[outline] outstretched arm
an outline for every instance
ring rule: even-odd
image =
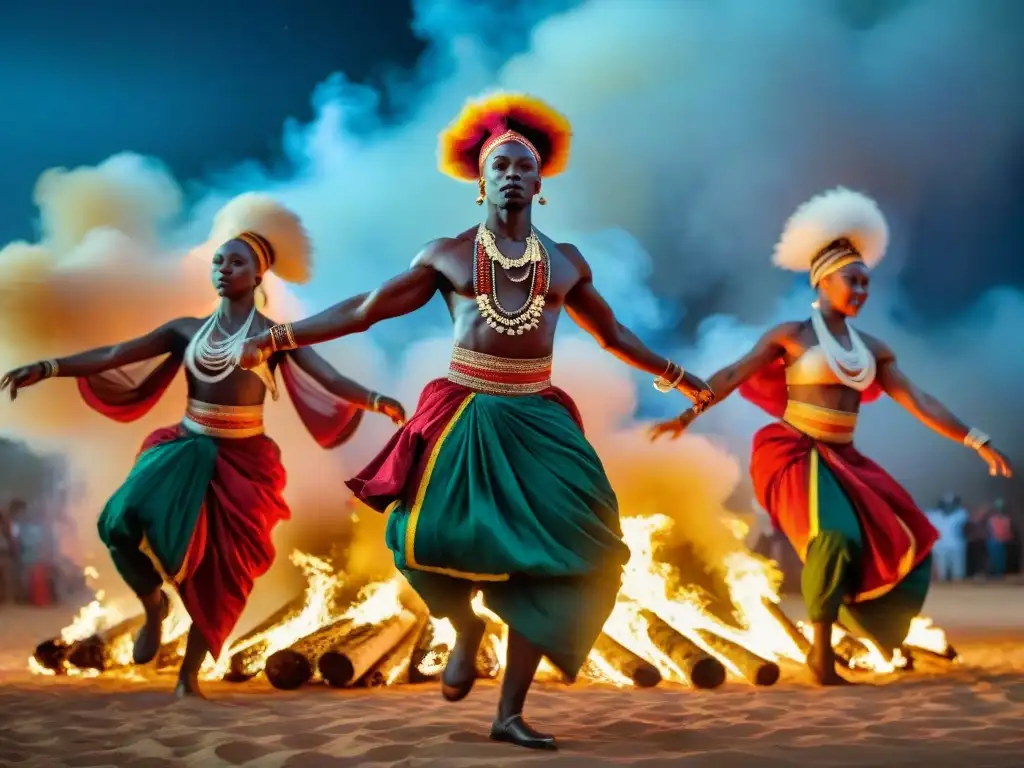
[[[720,402],[763,368],[785,355],[785,340],[793,336],[799,325],[798,323],[785,323],[771,329],[763,335],[749,352],[738,360],[713,374],[707,384],[715,393],[715,403]],[[653,440],[666,434],[673,439],[677,438],[700,413],[695,409],[691,408],[674,419],[656,424],[651,428],[650,435]]]
[[[980,434],[970,429],[938,400],[915,385],[900,369],[893,351],[877,339],[870,338],[870,344],[877,360],[877,382],[888,395],[925,425],[947,438],[966,445],[976,441],[975,436]],[[989,466],[991,474],[1009,477],[1013,471],[1007,459],[988,442],[985,436],[981,445],[971,444]]]
[[[633,332],[618,321],[611,308],[594,286],[591,269],[577,248],[570,244],[560,244],[559,249],[575,264],[581,278],[565,298],[565,307],[569,315],[579,326],[592,335],[601,347],[633,367],[644,371],[656,377],[665,375],[672,362],[648,348]],[[692,399],[707,389],[707,384],[687,371],[679,384],[679,388]]]
[[[438,288],[438,274],[433,265],[433,260],[447,241],[434,241],[423,249],[416,257],[407,271],[387,281],[374,291],[349,298],[318,314],[292,324],[291,329],[296,346],[308,346],[366,330],[381,321],[408,314],[424,306],[433,296]]]
[[[367,389],[358,383],[342,375],[326,360],[314,350],[309,348],[300,348],[286,353],[297,365],[326,390],[337,397],[352,403],[365,410],[383,413],[400,425],[405,419],[404,407],[397,401]]]
[[[34,363],[7,373],[0,381],[0,391],[9,387],[12,400],[16,398],[17,390],[34,384],[51,376],[74,377],[85,377],[175,351],[182,347],[185,337],[183,326],[186,320],[177,318],[143,336],[117,344],[90,350],[52,361]],[[55,370],[50,367],[55,364]]]

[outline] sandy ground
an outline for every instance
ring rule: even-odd
[[[917,672],[883,679],[861,678],[865,685],[841,690],[819,690],[808,686],[799,668],[786,666],[779,686],[759,690],[735,681],[712,693],[665,686],[647,690],[622,690],[594,687],[540,687],[532,694],[527,714],[535,725],[558,733],[561,751],[538,754],[491,742],[485,737],[497,699],[497,686],[483,683],[464,703],[446,705],[432,686],[367,691],[308,688],[288,694],[262,683],[210,685],[213,702],[180,704],[169,699],[166,680],[143,682],[33,678],[24,673],[24,661],[36,641],[61,625],[67,617],[50,611],[0,609],[0,766],[93,766],[136,767],[245,765],[252,766],[441,766],[448,768],[544,764],[554,766],[818,766],[1014,766],[1024,764],[1024,585],[968,585],[934,590],[926,611],[948,630],[963,659],[956,667],[927,661]],[[796,619],[800,610],[794,605],[786,608]]]

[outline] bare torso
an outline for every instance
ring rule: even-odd
[[[539,327],[519,335],[497,334],[479,313],[473,286],[476,226],[455,237],[441,241],[428,262],[440,276],[439,289],[444,297],[453,320],[455,344],[465,349],[508,358],[526,359],[545,357],[552,353],[555,330],[567,295],[581,278],[581,267],[557,244],[541,233],[537,234],[550,259],[551,281]],[[495,291],[502,306],[510,310],[523,306],[529,296],[530,280],[514,283],[500,266],[496,271]],[[503,254],[512,259],[522,256],[525,244],[498,239],[497,244]],[[513,276],[520,277],[529,267],[510,271]]]
[[[185,365],[188,397],[207,403],[221,405],[258,405],[264,403],[267,390],[261,379],[254,372],[236,368],[223,380],[213,383],[206,383],[195,378]],[[207,318],[181,318],[176,324],[180,337],[178,342],[179,346],[175,351],[179,354],[183,354],[191,340],[199,330]],[[255,333],[269,329],[273,324],[258,312],[250,332]],[[280,361],[279,355],[274,355],[270,360],[271,370],[275,370]],[[239,329],[229,325],[226,330],[231,333]]]

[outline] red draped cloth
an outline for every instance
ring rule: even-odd
[[[277,444],[265,435],[241,439],[218,439],[215,466],[187,552],[184,571],[174,578],[185,607],[216,658],[241,613],[256,578],[266,572],[276,556],[270,535],[277,523],[291,516],[282,494],[287,480]],[[117,422],[134,422],[154,407],[176,376],[182,362],[179,356],[169,356],[161,361],[136,366],[135,372],[119,369],[76,380],[82,398],[92,409]],[[286,357],[280,366],[283,383],[304,426],[320,446],[327,449],[339,446],[355,433],[364,411],[326,391]],[[180,425],[157,429],[144,440],[142,452],[167,442],[195,436]]]
[[[861,526],[863,559],[859,567],[860,584],[856,591],[857,599],[868,599],[885,593],[900,581],[929,554],[937,538],[936,531],[902,486],[877,464],[861,454],[850,444],[836,444],[817,441],[784,423],[774,423],[759,430],[754,437],[750,473],[758,501],[769,514],[775,527],[785,535],[803,559],[812,535],[812,500],[810,496],[812,464],[811,455],[814,450],[835,477],[850,501]]]

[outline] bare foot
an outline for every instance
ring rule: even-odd
[[[155,659],[161,644],[161,628],[163,620],[168,616],[170,606],[168,597],[161,589],[153,599],[147,598],[143,600],[145,612],[145,623],[136,635],[133,650],[133,662],[137,665],[147,664]]]
[[[179,679],[174,692],[175,697],[180,700],[206,700],[206,696],[202,691],[196,679],[180,678]]]
[[[837,687],[855,685],[857,684],[840,676],[836,670],[834,653],[826,652],[822,653],[813,648],[807,657],[807,664],[815,683],[820,686],[827,687]]]
[[[484,620],[480,620],[458,634],[455,645],[450,654],[441,679],[443,697],[449,701],[459,701],[469,694],[477,678],[476,659],[486,628]]]

